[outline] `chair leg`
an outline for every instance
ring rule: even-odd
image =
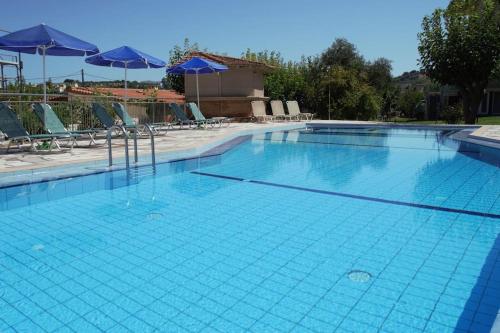
[[[97,145],[96,140],[95,142],[95,137],[96,133],[88,133],[90,139],[89,146],[93,145],[91,144]]]
[[[49,152],[51,152],[54,145],[54,143],[59,150],[60,148],[60,147],[58,143],[56,138],[52,138],[49,145]]]
[[[50,151],[52,150],[52,146],[54,145],[56,146],[58,150],[62,150],[61,149],[59,142],[56,138],[52,138],[51,140],[49,152]]]
[[[28,139],[28,140],[30,144],[30,150],[34,152],[37,152],[37,149],[35,145],[36,140],[34,140]]]

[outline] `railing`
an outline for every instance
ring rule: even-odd
[[[18,57],[13,55],[5,54],[0,54],[0,61],[5,61],[14,63],[18,63]]]
[[[116,119],[118,125],[120,122],[111,105],[113,101],[124,103],[122,100],[115,97],[105,96],[80,96],[70,95],[50,94],[48,97],[49,103],[66,128],[73,131],[94,128],[102,128],[104,127],[97,118],[93,115],[91,102],[99,102],[105,107],[108,113]],[[30,134],[38,134],[43,133],[43,126],[32,110],[31,105],[35,102],[40,102],[44,99],[42,94],[0,93],[0,102],[7,102],[17,114],[23,125]],[[175,118],[168,106],[169,103],[158,101],[127,100],[127,110],[130,116],[135,120],[138,125],[166,122],[173,120]]]
[[[111,127],[110,127],[107,132],[108,154],[108,164],[110,168],[113,164],[112,145],[112,132],[116,130],[118,130],[122,131],[122,135],[124,140],[125,154],[125,160],[127,170],[129,167],[129,157],[128,138],[128,134],[126,130],[123,126],[119,125],[115,125]],[[136,152],[136,157],[137,155],[137,150]]]
[[[106,137],[108,145],[108,163],[109,167],[113,167],[113,158],[112,147],[113,131],[118,130],[122,132],[122,136],[124,140],[125,160],[126,167],[128,170],[130,166],[129,157],[129,144],[128,146],[129,133],[133,133],[134,147],[134,163],[137,164],[138,162],[138,153],[137,136],[140,128],[136,127],[131,128],[129,127],[125,127],[121,125],[115,125],[108,129]],[[154,133],[152,128],[148,123],[143,126],[150,138],[152,166],[155,168],[156,161],[155,154],[155,148]]]

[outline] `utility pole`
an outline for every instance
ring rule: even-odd
[[[82,87],[86,86],[85,85],[84,69],[81,69],[81,79]]]
[[[6,82],[7,82],[5,78],[4,77],[4,68],[3,64],[0,64],[0,87],[3,92],[6,92]]]
[[[19,91],[21,93],[23,93],[23,77],[22,73],[23,67],[23,63],[21,59],[21,52],[18,52],[18,73]]]

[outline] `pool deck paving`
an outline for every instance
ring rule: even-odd
[[[487,141],[500,142],[500,125],[483,125],[472,133],[470,136],[471,138],[487,140]]]
[[[98,145],[88,146],[88,140],[79,140],[78,145],[72,149],[64,148],[60,151],[44,152],[30,152],[27,147],[20,151],[14,147],[10,152],[6,153],[7,142],[0,143],[0,175],[8,173],[19,172],[60,166],[65,165],[94,162],[100,165],[106,165],[108,158],[108,150],[104,133],[96,138]],[[155,136],[156,154],[175,153],[191,151],[192,156],[198,154],[197,148],[208,147],[210,145],[238,135],[292,128],[298,128],[306,125],[306,122],[277,122],[275,123],[232,123],[227,127],[203,129],[177,129],[169,130],[163,135]],[[472,131],[469,137],[477,141],[483,140],[492,143],[500,144],[500,125],[490,125],[481,127]],[[150,140],[146,137],[141,137],[138,141],[139,162],[149,162],[150,150]],[[312,124],[363,125],[391,125],[386,123],[354,121],[331,121],[313,120]],[[116,136],[113,140],[113,158],[124,160],[124,139]],[[130,160],[133,161],[133,140],[129,139]]]

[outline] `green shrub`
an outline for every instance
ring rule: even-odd
[[[441,115],[442,119],[446,121],[449,124],[456,124],[463,120],[463,110],[462,106],[457,104],[458,105],[452,105],[448,106],[443,110]]]

